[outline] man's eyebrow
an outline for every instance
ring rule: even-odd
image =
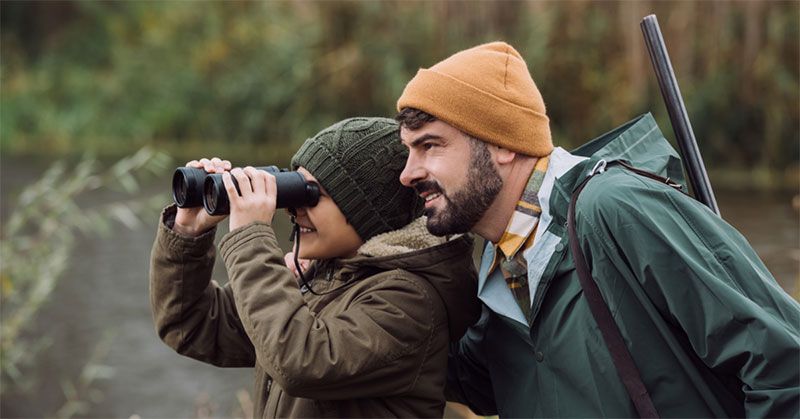
[[[442,137],[432,134],[426,134],[422,136],[411,141],[408,145],[408,147],[415,147],[422,143],[422,142],[433,139],[442,139]]]

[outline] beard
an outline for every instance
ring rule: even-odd
[[[478,140],[473,140],[470,152],[470,162],[465,186],[449,194],[435,181],[421,181],[414,185],[418,193],[427,192],[439,192],[446,203],[442,209],[426,208],[423,213],[427,216],[427,228],[432,235],[439,236],[467,233],[474,227],[494,201],[503,186],[503,182],[492,162],[487,146]]]

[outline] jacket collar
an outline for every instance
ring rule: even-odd
[[[473,240],[471,235],[467,234],[436,237],[429,233],[426,227],[426,217],[421,217],[402,228],[375,236],[361,246],[356,257],[348,259],[337,259],[332,261],[335,274],[344,280],[353,281],[362,280],[382,272],[394,272],[388,275],[414,281],[423,280],[430,284],[444,305],[448,320],[447,325],[451,339],[458,339],[470,325],[477,321],[480,314],[480,305],[475,297],[477,293],[476,271],[473,262]]]

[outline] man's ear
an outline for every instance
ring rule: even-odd
[[[496,148],[495,153],[494,153],[497,164],[502,165],[511,163],[515,158],[517,153],[508,149],[498,146],[492,146]]]

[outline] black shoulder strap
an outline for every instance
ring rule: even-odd
[[[579,195],[588,182],[596,174],[594,170],[578,187],[572,195],[568,211],[568,224],[569,244],[574,260],[580,283],[592,314],[599,328],[610,353],[617,372],[625,387],[640,417],[645,418],[655,418],[659,417],[647,390],[641,379],[641,375],[627,347],[607,305],[604,300],[591,274],[580,246],[575,226],[575,206]],[[661,178],[651,173],[649,177]]]

